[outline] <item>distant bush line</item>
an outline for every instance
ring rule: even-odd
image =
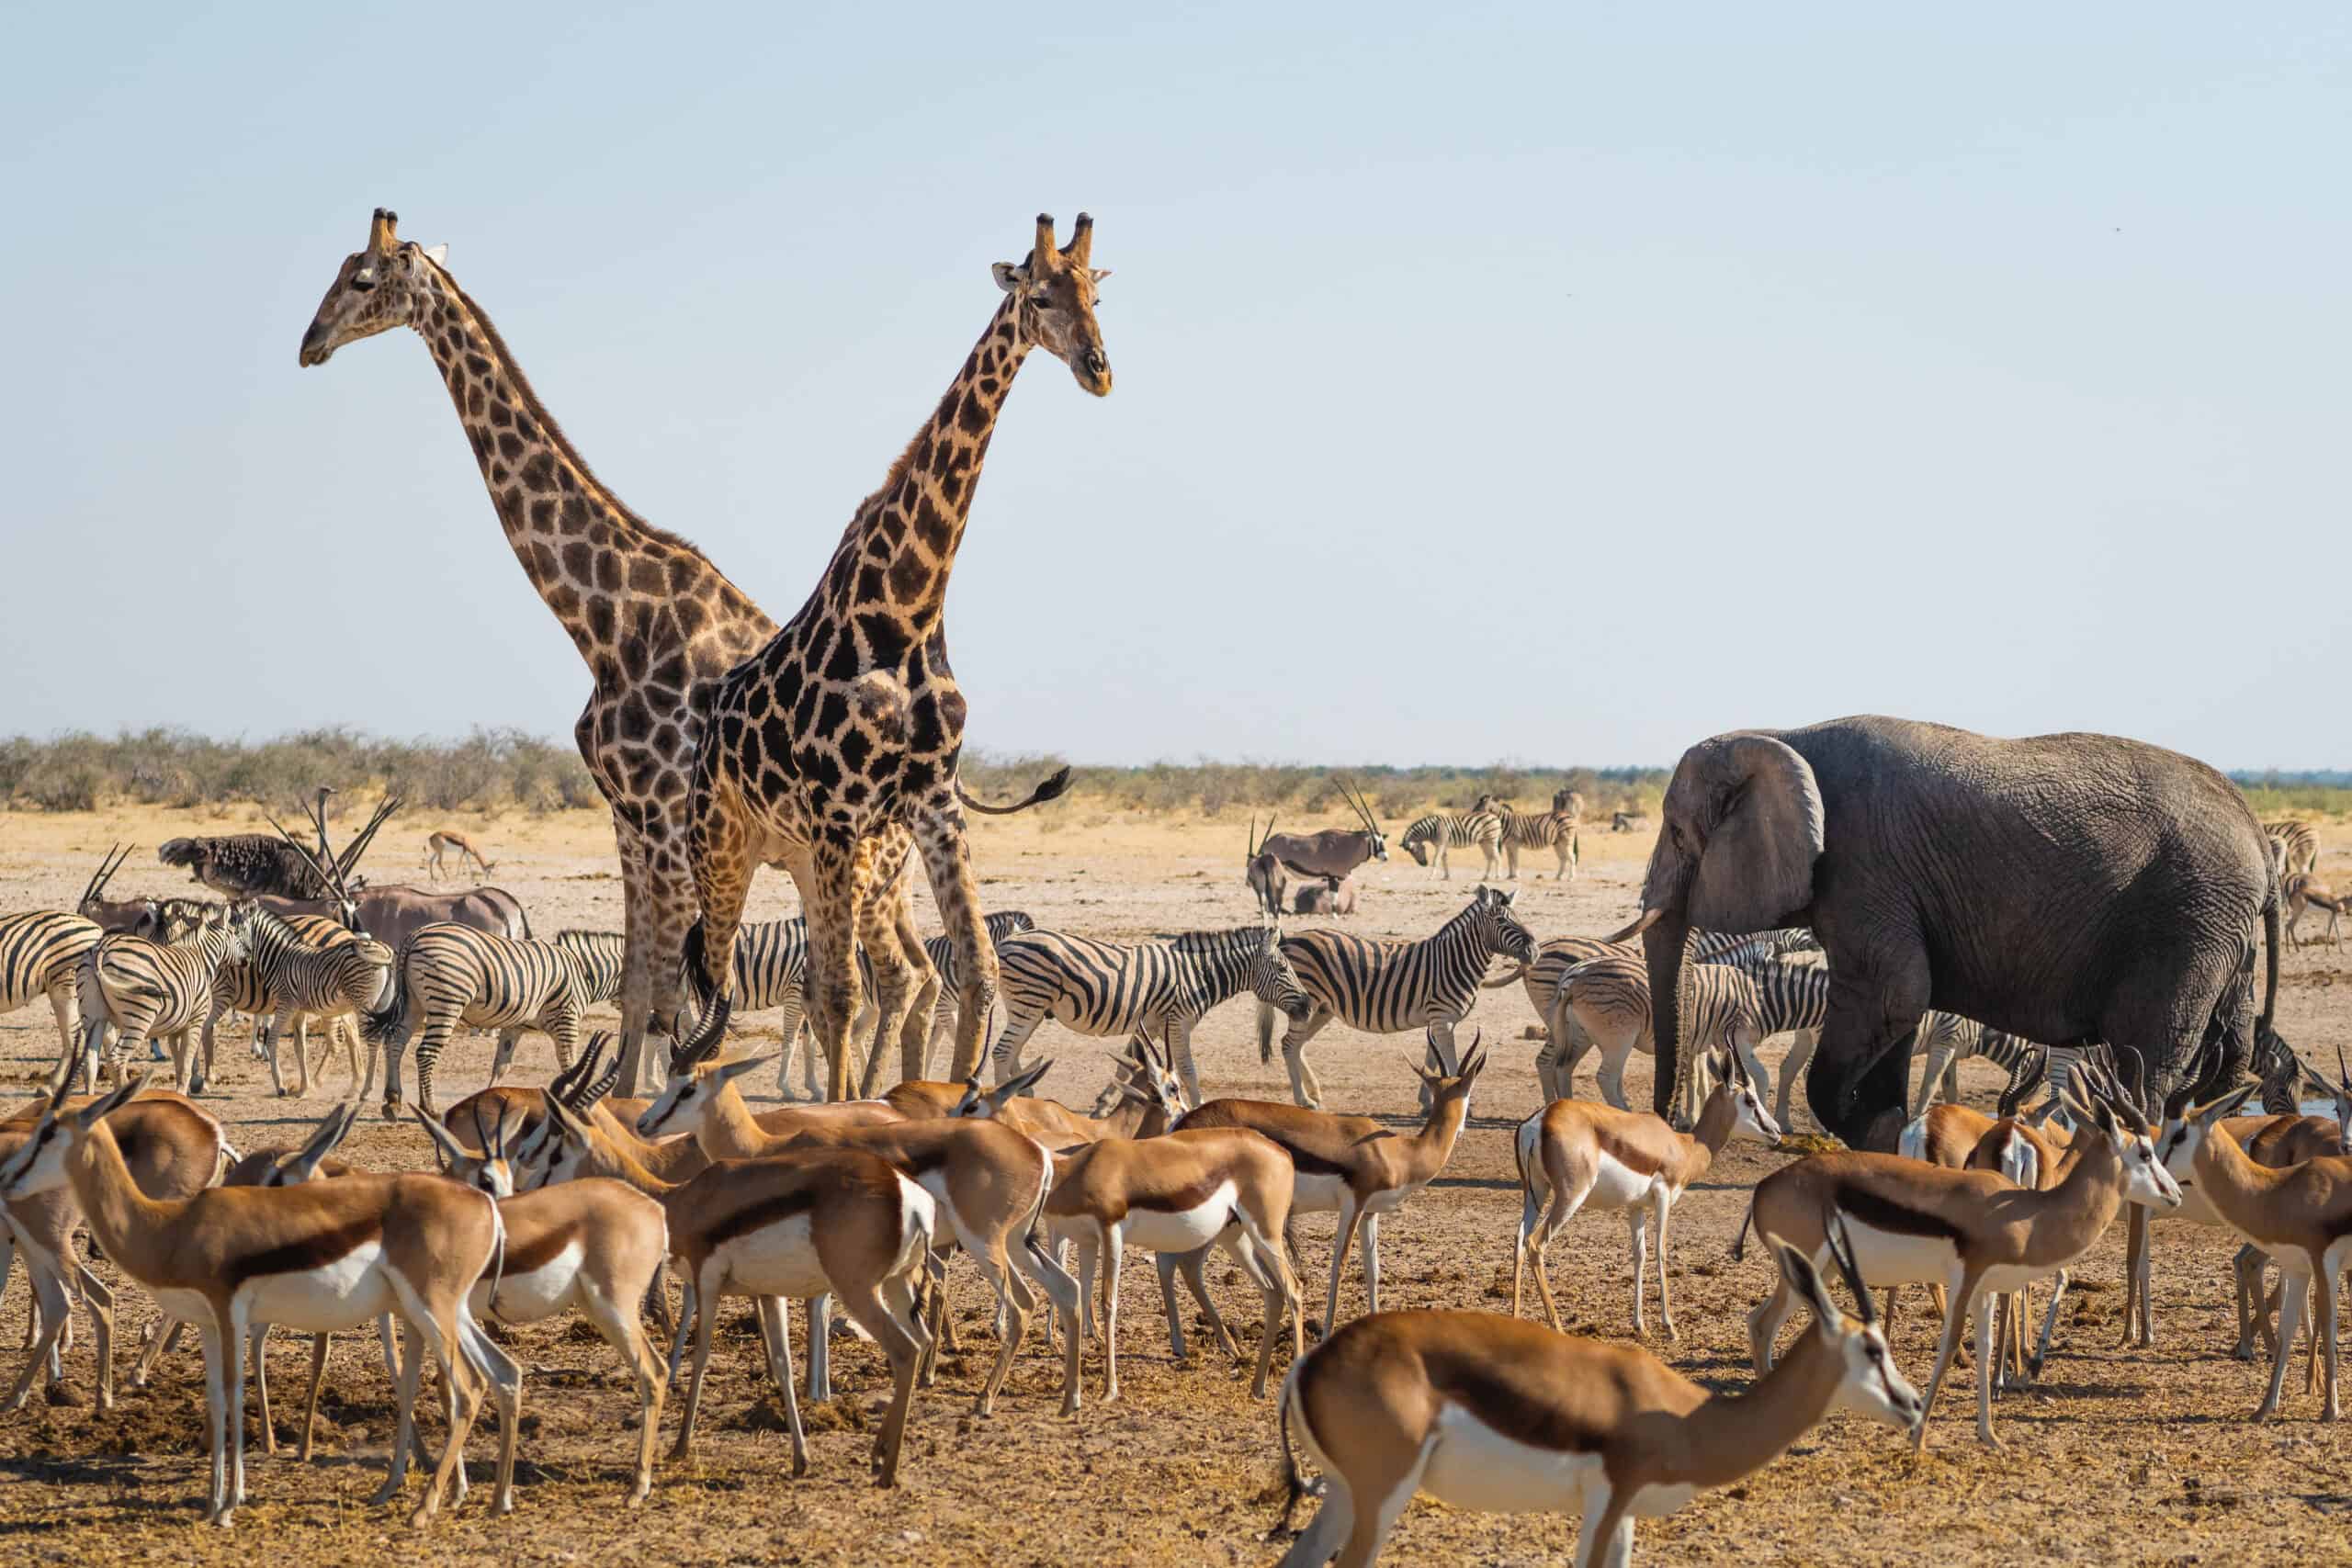
[[[275,811],[291,810],[322,783],[358,797],[396,791],[424,810],[536,813],[602,807],[603,799],[571,744],[511,729],[479,729],[461,739],[392,739],[340,728],[299,732],[265,740],[217,739],[174,729],[0,739],[0,809],[68,811],[133,803],[194,810],[257,805]],[[1348,813],[1334,777],[1351,779],[1393,832],[1432,807],[1464,807],[1487,791],[1529,810],[1543,809],[1558,788],[1576,788],[1585,798],[1587,819],[1602,824],[1618,809],[1654,815],[1669,774],[1663,767],[1551,767],[1500,762],[1487,767],[1307,766],[1204,761],[1130,767],[1075,766],[1072,793],[1096,809],[1221,815],[1235,811],[1290,815],[1299,828]],[[2262,815],[2352,812],[2352,774],[2271,772],[2234,774]],[[964,761],[966,786],[984,798],[1015,797],[1063,762],[1059,757],[971,754]]]

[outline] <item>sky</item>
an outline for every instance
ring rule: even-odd
[[[947,631],[977,748],[1118,764],[1160,759],[1662,765],[1706,734],[1876,710],[2006,734],[2104,729],[2244,768],[2343,765],[2334,699],[2352,649],[2344,455],[2351,413],[2351,16],[2333,6],[142,6],[20,10],[0,55],[0,298],[10,304],[0,409],[9,585],[0,619],[0,735],[166,725],[254,739],[331,722],[405,737],[496,726],[568,735],[587,674],[514,563],[422,342],[396,332],[299,370],[299,337],[376,205],[447,259],[604,482],[648,520],[690,537],[775,615],[798,607],[849,517],[944,390],[999,299],[988,266],[1025,252],[1035,212],[1093,213],[1114,394],[1096,401],[1045,355],[1032,357],[1001,418],[951,590]]]

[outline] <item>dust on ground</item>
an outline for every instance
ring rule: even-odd
[[[485,1427],[473,1441],[474,1497],[420,1538],[405,1527],[407,1506],[371,1507],[392,1425],[391,1393],[370,1337],[337,1337],[311,1465],[261,1456],[249,1416],[249,1501],[230,1533],[199,1524],[205,1469],[199,1362],[185,1348],[110,1413],[34,1401],[0,1427],[0,1528],[24,1561],[343,1562],[752,1561],[819,1563],[1271,1562],[1277,1444],[1272,1410],[1218,1354],[1171,1364],[1148,1258],[1131,1256],[1124,1288],[1121,1400],[1099,1404],[1099,1355],[1089,1359],[1089,1405],[1073,1419],[1057,1415],[1058,1368],[1034,1336],[990,1418],[971,1412],[983,1355],[947,1359],[938,1387],[919,1396],[896,1492],[867,1483],[868,1408],[887,1393],[879,1358],[864,1343],[836,1342],[836,1402],[809,1415],[812,1472],[797,1482],[745,1303],[727,1309],[692,1462],[662,1465],[649,1503],[625,1508],[638,1404],[614,1352],[567,1319],[501,1332],[528,1369],[516,1515],[492,1521],[482,1511],[494,1447]],[[2005,1452],[1984,1450],[1973,1437],[1973,1381],[1943,1391],[1922,1457],[1887,1428],[1836,1416],[1762,1472],[1636,1531],[1644,1562],[2352,1562],[2352,1442],[2301,1393],[2300,1367],[2279,1421],[2249,1425],[2266,1372],[2231,1359],[2230,1240],[2180,1226],[2158,1230],[2156,1348],[2119,1349],[2121,1224],[2078,1267],[2053,1357],[2039,1384],[1996,1405]],[[1114,939],[1248,920],[1239,821],[1110,816],[1079,802],[974,829],[988,907],[1027,908],[1042,923]],[[1476,1017],[1495,1058],[1446,1176],[1382,1227],[1384,1305],[1508,1308],[1518,1201],[1510,1133],[1537,1105],[1531,1009],[1514,987],[1484,993]],[[1684,1374],[1725,1392],[1747,1383],[1744,1315],[1770,1284],[1767,1260],[1727,1257],[1750,1187],[1785,1156],[1737,1144],[1674,1213],[1672,1276],[1679,1343],[1651,1345]],[[0,818],[0,908],[69,907],[100,852],[118,839],[140,844],[113,893],[190,891],[152,852],[164,838],[260,826],[254,814],[138,810]],[[453,821],[480,838],[539,930],[619,927],[621,896],[605,818],[574,813]],[[1396,1563],[1566,1562],[1574,1550],[1573,1516],[1460,1513],[1423,1500],[1406,1515],[1385,1560]],[[1539,937],[1611,931],[1633,912],[1647,838],[1588,832],[1582,880],[1554,883],[1547,852],[1519,881],[1519,911]],[[1624,1226],[1601,1214],[1579,1219],[1552,1255],[1552,1275],[1572,1330],[1611,1337],[1630,1333],[1630,1282]],[[210,1104],[243,1147],[297,1141],[345,1084],[337,1066],[308,1101],[278,1100],[232,1025]],[[1395,1117],[1413,1103],[1405,1037],[1370,1038],[1334,1025],[1311,1048],[1332,1107]],[[2287,954],[2280,1028],[2323,1062],[2352,1038],[2352,962],[2323,945]],[[1446,884],[1405,861],[1367,870],[1355,931],[1418,938],[1458,908],[1478,879],[1475,852]],[[1209,1092],[1285,1099],[1286,1076],[1258,1060],[1250,1010],[1228,1005],[1194,1036]],[[54,1026],[40,1005],[0,1019],[0,1087],[28,1089],[54,1058]],[[1058,1059],[1046,1091],[1083,1106],[1105,1080],[1102,1045],[1046,1025],[1030,1050]],[[430,1164],[422,1132],[377,1121],[373,1105],[345,1153],[381,1169]],[[308,1351],[287,1335],[272,1341],[276,1426],[290,1440]],[[432,822],[412,812],[385,832],[370,868],[380,882],[406,877]],[[1905,1311],[1894,1339],[1901,1364],[1924,1386],[1935,1329],[1922,1304]],[[444,1099],[469,1092],[487,1073],[488,1038],[464,1036],[443,1066]],[[1318,1316],[1332,1220],[1306,1218],[1304,1282]],[[153,1309],[134,1287],[121,1292],[119,1377]],[[1254,1297],[1225,1264],[1211,1270],[1228,1316],[1254,1321]],[[989,1334],[977,1285],[958,1271],[967,1344]],[[17,1345],[28,1297],[20,1283],[0,1304],[0,1344]],[[752,913],[790,913],[789,883],[763,876]],[[68,1385],[93,1387],[91,1339],[78,1325]],[[548,1043],[530,1036],[518,1055],[526,1079],[550,1069]],[[1963,1069],[1972,1100],[1989,1102],[1997,1074]],[[1350,1271],[1342,1312],[1362,1311],[1362,1273]],[[2345,856],[2346,831],[2329,828],[2324,866]],[[1645,1057],[1627,1086],[1647,1102]]]

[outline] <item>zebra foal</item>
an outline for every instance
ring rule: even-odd
[[[306,1053],[307,1025],[315,1019],[326,1024],[328,1046],[321,1060],[322,1067],[342,1029],[355,1026],[358,1014],[382,1009],[392,996],[396,956],[388,945],[343,929],[338,922],[312,917],[304,930],[257,906],[250,917],[247,956],[228,967],[203,1023],[203,1050],[188,1092],[199,1092],[210,1075],[214,1021],[230,1006],[270,1020],[256,1027],[256,1046],[268,1063],[274,1095],[288,1094],[277,1045],[279,1032],[292,1025],[298,1094],[308,1096],[311,1074]],[[351,1053],[355,1077],[359,1073],[356,1045]]]
[[[1306,1018],[1310,1001],[1275,926],[1268,924],[1187,933],[1159,942],[1119,945],[1055,931],[1029,931],[999,943],[1000,997],[1006,1010],[1006,1023],[992,1053],[997,1083],[1020,1075],[1022,1049],[1047,1017],[1085,1036],[1159,1037],[1194,1104],[1201,1095],[1191,1047],[1191,1035],[1203,1015],[1248,989],[1258,998],[1261,1010]]]
[[[1682,967],[1682,1008],[1692,1022],[1684,1039],[1676,1080],[1683,1091],[1683,1118],[1690,1122],[1709,1088],[1696,1066],[1702,1050],[1725,1042],[1737,1051],[1761,1099],[1770,1082],[1755,1053],[1765,1038],[1793,1031],[1816,1035],[1826,1018],[1831,976],[1826,969],[1769,961],[1756,964],[1689,962]],[[1566,972],[1556,992],[1555,1010],[1571,1015],[1584,1039],[1602,1052],[1598,1081],[1604,1099],[1617,1110],[1628,1109],[1623,1088],[1623,1071],[1633,1051],[1654,1052],[1650,988],[1645,959],[1610,953],[1578,964]],[[1556,1071],[1566,1084],[1588,1045],[1578,1044]],[[1784,1107],[1795,1073],[1784,1064],[1780,1100]],[[1570,1036],[1563,1020],[1551,1027],[1555,1037]]]
[[[1445,1076],[1460,1072],[1453,1047],[1453,1030],[1471,1010],[1490,959],[1499,954],[1527,965],[1535,958],[1535,942],[1512,908],[1515,894],[1482,885],[1466,906],[1429,938],[1413,942],[1363,938],[1329,930],[1314,930],[1283,939],[1280,945],[1311,1003],[1310,1010],[1295,1016],[1281,1042],[1296,1103],[1317,1110],[1323,1105],[1319,1080],[1305,1059],[1306,1044],[1334,1019],[1366,1033],[1428,1032]],[[1261,1060],[1271,1060],[1275,1016],[1261,1004],[1259,1021]]]

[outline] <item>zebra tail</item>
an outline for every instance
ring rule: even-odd
[[[1011,815],[1056,799],[1067,793],[1071,781],[1071,768],[1066,764],[1035,786],[1025,798],[1010,806],[992,806],[984,803],[967,792],[959,775],[956,783],[955,791],[958,801],[968,809],[986,815]]]

